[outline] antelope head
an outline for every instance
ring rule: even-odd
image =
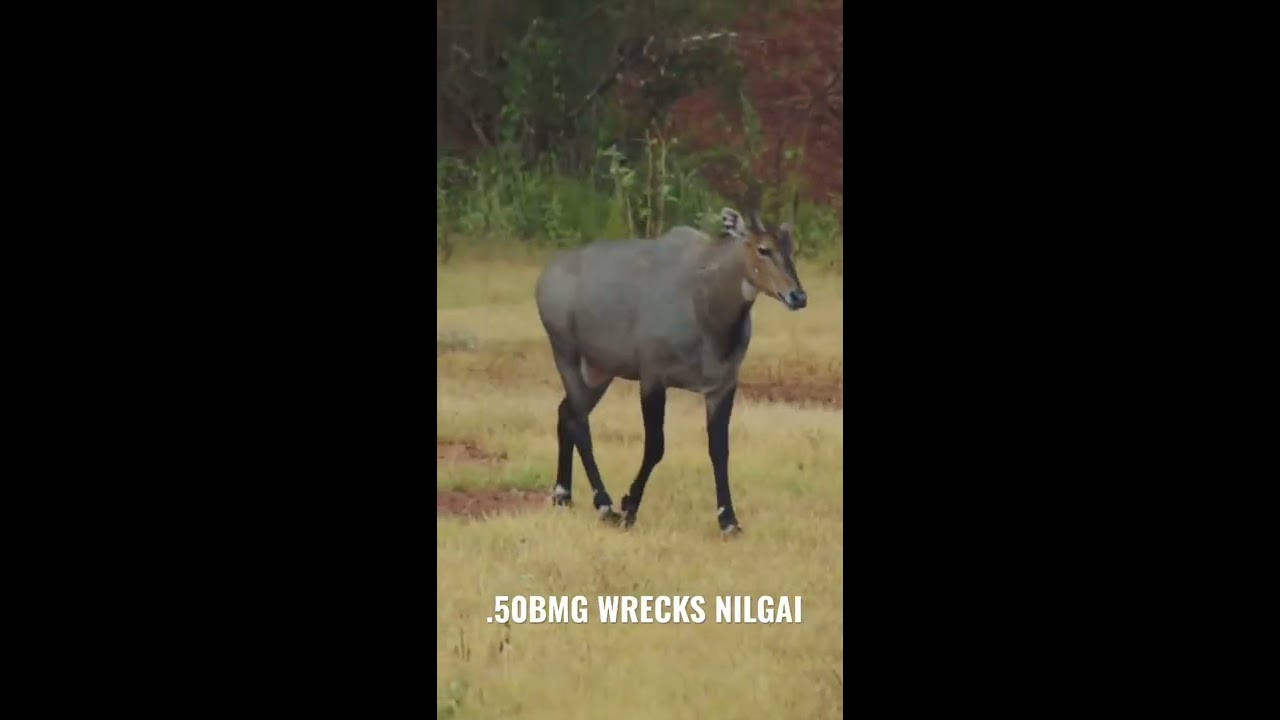
[[[798,310],[807,306],[807,297],[797,273],[793,258],[795,245],[790,224],[784,224],[775,230],[769,229],[761,222],[758,211],[752,213],[749,221],[732,208],[725,208],[720,212],[726,233],[739,241],[745,257],[746,275],[745,281],[756,291],[770,296],[781,302],[790,310]]]

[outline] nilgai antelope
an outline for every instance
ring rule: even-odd
[[[751,336],[751,309],[758,294],[774,297],[794,312],[808,303],[793,261],[794,244],[789,224],[770,231],[753,212],[748,223],[736,209],[722,209],[724,236],[715,239],[690,227],[676,227],[657,239],[598,241],[560,254],[549,262],[536,283],[536,302],[566,394],[558,408],[558,467],[552,502],[557,505],[572,505],[572,455],[575,445],[593,491],[594,505],[603,520],[628,527],[634,525],[648,478],[664,454],[664,418],[666,390],[676,388],[704,395],[708,446],[715,484],[719,527],[725,535],[742,532],[732,505],[728,473],[729,427],[739,373]],[[639,382],[645,438],[642,464],[617,514],[593,456],[589,416],[616,377]]]

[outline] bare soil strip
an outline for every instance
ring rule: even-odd
[[[518,513],[551,508],[551,498],[548,492],[508,489],[491,489],[487,490],[437,490],[437,515],[446,515],[478,518],[500,514]]]
[[[843,364],[789,362],[785,364],[757,361],[744,366],[740,382],[739,396],[758,401],[811,405],[843,409]],[[548,353],[527,343],[511,343],[491,342],[447,354],[442,358],[438,353],[438,373],[494,382],[560,388],[560,383]]]
[[[488,489],[471,489],[437,490],[437,515],[444,515],[480,518],[497,514],[527,511],[537,508],[550,508],[550,497],[547,492],[492,488]],[[507,459],[505,453],[494,453],[484,449],[471,440],[437,440],[437,464],[462,464],[486,466],[497,466]]]

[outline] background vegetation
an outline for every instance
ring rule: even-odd
[[[437,0],[437,250],[446,263],[457,251],[497,244],[548,248],[566,246],[601,237],[653,236],[676,224],[704,225],[722,205],[761,206],[767,221],[795,221],[804,253],[837,264],[842,260],[843,159],[842,4],[831,0],[772,2],[727,0],[537,0],[523,2]]]

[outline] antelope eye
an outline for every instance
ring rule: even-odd
[[[758,246],[757,250],[760,255],[767,257],[771,255],[771,249],[766,246]]]

